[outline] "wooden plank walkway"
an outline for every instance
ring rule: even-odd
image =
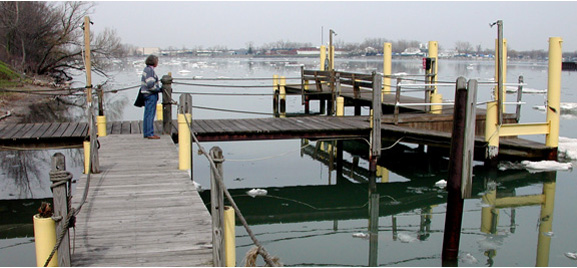
[[[143,139],[141,135],[111,135],[99,138],[101,146],[99,156],[101,173],[92,175],[87,200],[77,217],[75,247],[71,266],[212,266],[211,218],[187,172],[178,170],[178,157],[176,147],[167,135],[158,140]],[[82,198],[86,179],[84,174],[77,186],[72,205],[76,207]]]
[[[343,117],[323,116],[307,116],[304,117],[270,118],[193,120],[193,129],[200,142],[211,141],[267,140],[274,139],[321,139],[368,138],[370,131],[369,116],[347,116]],[[427,114],[404,113],[399,115],[398,125],[394,125],[394,116],[389,114],[383,115],[381,128],[383,140],[394,141],[402,137],[404,142],[446,147],[450,146],[451,133],[445,130],[452,128],[452,114],[443,113],[439,115]],[[546,159],[551,150],[541,143],[518,138],[500,138],[500,155],[505,157],[511,156],[515,159],[537,160]],[[22,138],[18,138],[17,134],[10,132],[6,135],[0,131],[0,146],[15,144],[27,144],[35,146],[44,139],[35,137],[28,137],[29,130],[33,129],[35,124],[13,125],[13,129],[22,129]],[[108,122],[107,127],[108,134],[142,134],[142,121],[125,121],[121,122]],[[477,114],[477,122],[476,159],[483,160],[486,143],[482,137],[484,131],[484,110]],[[63,127],[57,128],[76,129],[85,129],[82,133],[78,131],[63,133],[77,133],[83,141],[88,129],[79,125],[86,123],[63,123]],[[75,137],[61,136],[60,141],[65,140],[71,142],[75,141]],[[156,131],[162,129],[161,122],[156,121]],[[510,120],[510,115],[505,115],[506,120]],[[177,130],[173,127],[173,133],[178,134]],[[177,126],[177,122],[173,120],[173,126]],[[10,135],[8,139],[3,137]],[[57,137],[52,139],[58,141]]]

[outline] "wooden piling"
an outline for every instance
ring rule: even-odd
[[[469,97],[474,96],[474,92],[468,92],[471,90],[476,90],[476,82],[468,84],[474,88],[467,89],[466,79],[460,76],[457,80],[455,98],[454,119],[450,154],[449,175],[447,186],[448,195],[442,256],[443,263],[451,263],[457,260],[459,248],[464,200],[463,199],[463,180],[467,182],[469,174],[472,170],[472,148],[468,149],[466,148],[471,145],[467,140],[472,136],[474,139],[474,122],[470,123],[471,118],[475,118],[475,116],[469,112],[471,107],[475,108],[475,100],[470,100]]]
[[[56,153],[52,156],[51,171],[50,177],[53,182],[53,187],[51,187],[53,192],[54,210],[54,216],[62,218],[57,222],[56,229],[57,240],[63,230],[66,230],[58,249],[58,267],[69,267],[71,262],[70,255],[70,247],[67,221],[69,204],[68,203],[68,188],[69,182],[63,182],[61,174],[66,171],[65,156],[61,153]],[[58,181],[54,180],[58,179]]]
[[[217,169],[211,168],[211,204],[212,226],[213,257],[213,267],[223,267],[225,263],[224,225],[224,195],[223,190],[220,186],[219,181],[222,181],[223,175],[223,171],[222,164],[224,161],[222,150],[217,146],[211,148],[209,154]]]

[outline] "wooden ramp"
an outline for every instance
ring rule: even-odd
[[[72,256],[72,266],[212,266],[211,216],[193,185],[187,171],[178,171],[178,161],[177,150],[169,136],[164,136],[159,140],[149,140],[136,135],[112,135],[99,138],[100,144],[99,157],[101,173],[92,175],[87,199],[76,220],[75,250]],[[73,207],[77,207],[82,198],[86,179],[85,174],[78,184],[73,200]]]

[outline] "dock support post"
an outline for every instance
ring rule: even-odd
[[[223,267],[225,258],[225,248],[223,231],[224,225],[224,195],[223,190],[220,186],[219,181],[222,182],[223,172],[222,164],[224,161],[222,150],[216,146],[211,148],[209,154],[216,167],[211,169],[211,204],[212,226],[213,261],[213,267]]]
[[[384,43],[383,50],[384,61],[383,62],[383,88],[382,92],[381,101],[384,101],[384,94],[389,94],[391,91],[391,83],[392,61],[392,44],[390,43]]]
[[[497,87],[495,87],[495,92],[494,94],[495,98],[498,102],[498,124],[501,125],[502,123],[502,115],[506,110],[504,104],[506,96],[504,88],[504,85],[507,81],[506,77],[507,73],[507,41],[503,37],[503,23],[500,19],[496,23],[498,27],[498,37],[495,42],[495,80],[497,83]]]
[[[40,213],[33,216],[33,223],[35,243],[36,263],[37,267],[44,267],[46,261],[53,249],[56,244],[56,223],[51,217],[45,218],[40,217]],[[58,267],[58,252],[56,252],[46,267]]]
[[[279,93],[280,89],[279,76],[277,75],[273,75],[273,113],[275,117],[278,117],[279,115]]]
[[[463,198],[470,195],[470,191],[472,174],[472,167],[474,143],[474,135],[476,92],[476,80],[471,80],[467,86],[465,77],[458,77],[456,85],[454,117],[450,156],[451,161],[449,165],[449,175],[447,187],[448,195],[442,254],[442,258],[443,266],[455,263],[458,259],[458,255],[462,222],[464,200]]]
[[[560,101],[562,57],[562,39],[558,37],[551,37],[549,40],[549,67],[548,80],[547,103],[547,113],[546,120],[549,124],[550,130],[546,137],[545,146],[554,148],[549,156],[549,160],[557,160],[560,120]]]
[[[107,135],[106,130],[106,118],[104,114],[103,99],[103,95],[104,95],[101,84],[100,86],[99,84],[96,89],[98,96],[98,106],[97,127],[97,134],[99,137],[103,137]]]
[[[340,96],[336,99],[337,106],[336,113],[337,116],[344,116],[344,97]]]
[[[320,47],[320,69],[321,71],[325,71],[327,67],[326,60],[327,62],[326,48],[327,47],[323,45],[321,46]]]
[[[280,101],[280,117],[282,118],[286,117],[286,78],[285,76],[281,76],[280,79],[279,93]]]
[[[224,233],[225,255],[226,259],[225,263],[226,267],[236,267],[236,254],[235,231],[235,212],[234,208],[229,206],[224,206]]]
[[[485,166],[490,167],[496,167],[498,162],[499,142],[499,130],[497,126],[498,109],[497,100],[492,102],[488,102],[486,112],[485,131],[484,136],[488,146],[487,145],[485,156]]]
[[[61,217],[61,220],[57,222],[56,231],[57,238],[65,230],[66,230],[58,249],[58,256],[52,257],[58,259],[58,267],[69,267],[71,262],[70,255],[70,246],[68,228],[66,219],[68,218],[68,197],[69,193],[67,188],[70,184],[71,174],[67,178],[66,174],[65,156],[61,153],[55,153],[52,158],[52,166],[50,174],[50,178],[53,183],[51,187],[53,191],[54,211],[54,216]],[[60,174],[64,174],[65,176],[61,176]]]
[[[179,101],[178,128],[179,157],[179,170],[186,170],[191,169],[191,179],[193,178],[192,173],[192,152],[191,133],[187,122],[192,123],[192,98],[190,94],[181,94]]]
[[[428,99],[429,103],[442,103],[442,95],[438,93],[436,84],[438,77],[438,41],[429,41],[428,46],[428,56],[433,60],[430,72],[425,80],[434,85],[431,88],[430,94]],[[441,114],[443,106],[439,105],[433,105],[425,109],[434,114]]]
[[[168,75],[164,75],[161,79],[162,87],[162,111],[163,117],[162,115],[163,127],[163,134],[172,134],[172,87],[171,85],[173,80],[170,72]]]

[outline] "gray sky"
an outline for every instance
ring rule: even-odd
[[[548,49],[548,37],[563,37],[563,52],[577,51],[577,1],[551,2],[518,1],[508,2],[479,1],[450,2],[444,1],[406,2],[370,1],[366,2],[352,1],[322,1],[318,2],[300,1],[291,2],[245,1],[220,2],[208,1],[183,2],[130,1],[126,2],[101,1],[96,3],[94,11],[90,16],[94,24],[91,29],[98,33],[106,27],[115,29],[123,42],[141,47],[182,48],[224,46],[231,49],[246,48],[250,41],[257,47],[281,40],[295,42],[308,42],[316,46],[321,45],[321,27],[324,27],[324,42],[328,43],[328,30],[333,29],[337,34],[334,40],[357,44],[368,38],[385,38],[392,40],[438,41],[442,48],[454,48],[456,41],[468,41],[475,47],[480,44],[484,48],[494,48],[497,31],[496,27],[491,28],[488,24],[503,19],[504,37],[508,40],[509,48],[517,50]]]

